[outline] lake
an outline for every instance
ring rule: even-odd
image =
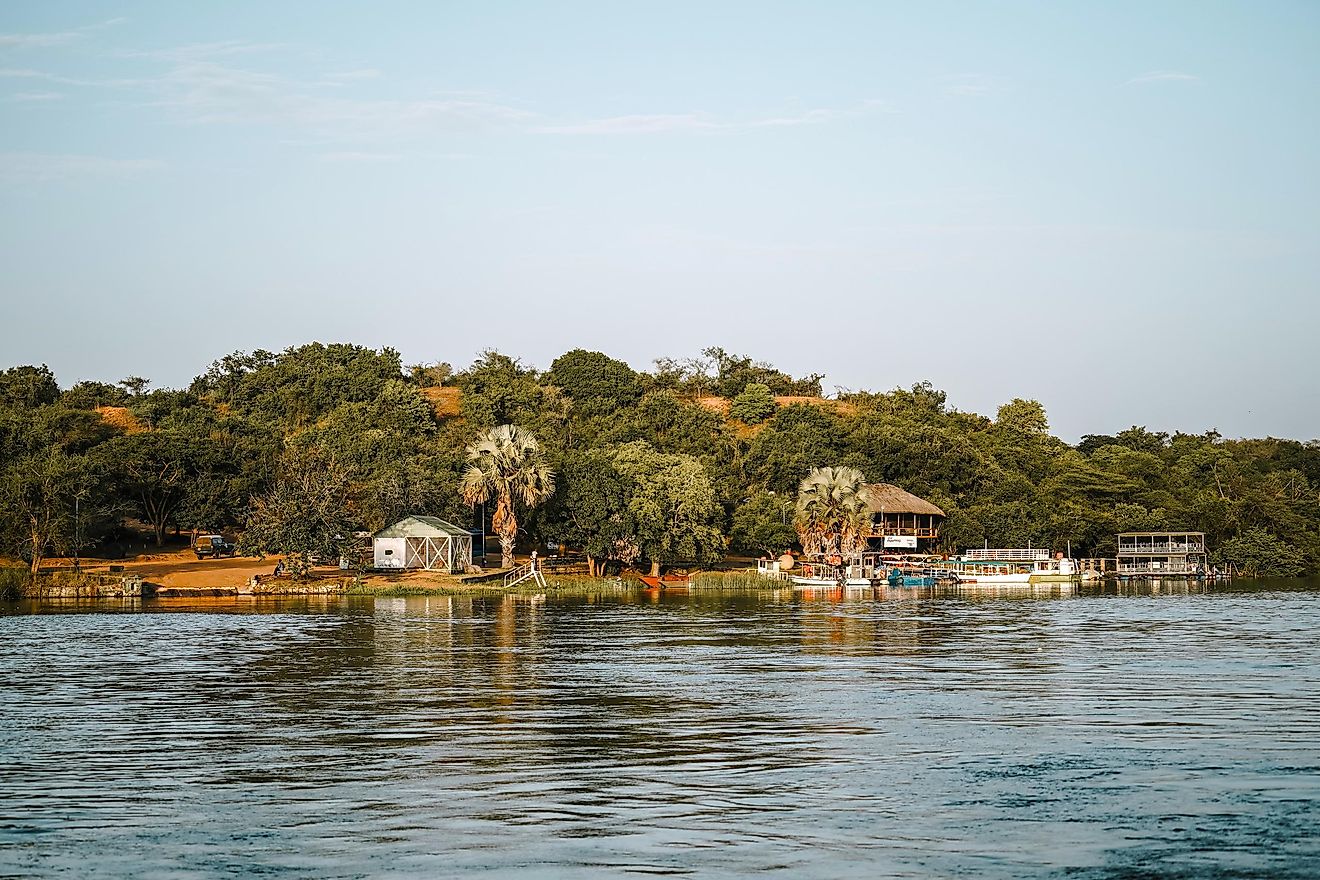
[[[850,598],[771,591],[653,595],[628,589],[549,597],[230,599],[0,604],[0,877],[387,876],[596,877],[638,875],[833,877],[1320,877],[1320,581],[1228,585],[1026,591],[900,591]]]

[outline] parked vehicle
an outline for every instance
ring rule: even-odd
[[[199,535],[193,548],[198,560],[209,556],[217,558],[236,555],[236,546],[226,540],[223,536],[217,534]]]

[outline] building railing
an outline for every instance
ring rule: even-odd
[[[1120,560],[1118,564],[1117,573],[1121,575],[1163,575],[1170,576],[1196,574],[1205,570],[1205,563],[1203,559],[1195,560],[1184,558],[1155,562],[1132,562]]]
[[[1120,556],[1201,553],[1205,552],[1204,542],[1198,542],[1176,543],[1169,542],[1165,543],[1143,543],[1139,544],[1125,543],[1119,543],[1118,552]]]
[[[873,537],[894,536],[914,536],[920,538],[938,538],[938,528],[887,527],[879,524],[873,524],[869,535]]]
[[[1048,560],[1051,555],[1049,548],[974,548],[968,550],[965,555],[970,560],[978,561],[983,560],[994,561],[1027,561],[1031,562]]]

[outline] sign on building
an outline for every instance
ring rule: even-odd
[[[883,540],[883,545],[885,548],[906,549],[917,549],[917,536],[886,535]]]

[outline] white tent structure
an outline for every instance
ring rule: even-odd
[[[472,559],[472,537],[469,531],[437,518],[426,516],[409,516],[373,535],[373,567],[377,569],[412,569],[439,570],[455,573],[463,572]]]

